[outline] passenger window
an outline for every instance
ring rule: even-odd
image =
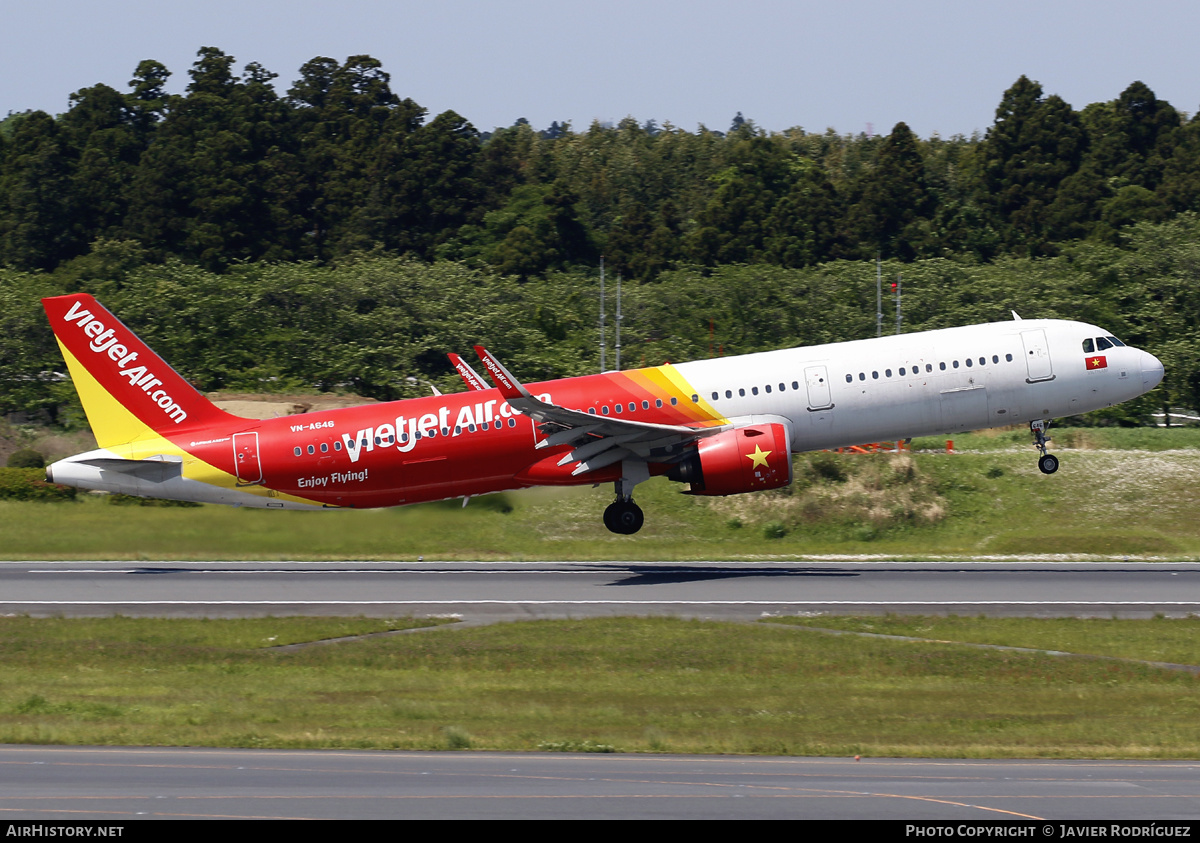
[[[588,409],[588,413],[594,415],[596,414],[596,411],[594,407]],[[471,429],[473,433],[473,426]]]
[[[302,455],[302,451],[301,447],[297,446],[294,449],[294,455],[298,457]]]
[[[714,391],[712,394],[712,400],[718,400],[719,396],[719,393]]]
[[[340,441],[335,441],[334,446],[335,451],[339,451],[339,453],[342,449],[342,446]]]
[[[953,368],[958,368],[959,366],[959,361],[955,360],[952,363]]]
[[[649,409],[649,400],[642,400],[642,407],[644,410]],[[693,396],[693,401],[697,400],[697,396]]]
[[[1097,338],[1096,343],[1097,351],[1106,350],[1112,348],[1112,344],[1108,342],[1105,338]]]
[[[307,448],[307,453],[310,455],[314,454],[315,450],[315,449],[313,445],[308,445]]]
[[[878,371],[873,371],[872,374],[872,378],[874,379],[878,379],[879,375]]]
[[[628,408],[630,412],[635,412],[636,410],[636,403],[634,402],[629,402],[628,407]]]
[[[1082,344],[1084,352],[1089,354],[1095,351],[1093,340],[1090,338],[1084,340]]]
[[[602,408],[602,413],[605,415],[609,415],[610,409],[609,411],[609,406],[605,405]],[[485,427],[486,430],[486,424],[484,427]]]
[[[670,402],[672,406],[673,406],[677,405],[678,401],[677,397],[671,397]]]
[[[973,362],[971,358],[967,358],[965,361],[967,367],[971,367],[973,366]]]
[[[853,380],[853,376],[851,374],[847,374],[846,377],[846,382],[850,384]]]
[[[321,449],[322,453],[328,453],[329,448],[328,443],[321,443]]]
[[[946,366],[945,362],[940,362],[939,365],[940,370],[944,371],[946,370]]]
[[[765,389],[766,393],[770,394],[772,392],[772,388],[770,384],[769,384],[765,386]],[[850,380],[850,376],[848,375],[847,374],[847,378],[848,382]]]
[[[510,428],[514,428],[516,426],[516,422],[515,418],[510,418],[508,421],[508,425]]]
[[[759,392],[758,387],[752,387],[751,391],[753,395],[757,396]]]
[[[615,407],[615,412],[619,414],[623,413],[623,406],[620,404],[616,404]]]
[[[1011,353],[1007,354],[1006,354],[1005,358],[1007,362],[1012,362],[1013,358]]]
[[[781,392],[786,391],[786,387],[784,383],[780,383],[779,386],[779,391]]]
[[[927,373],[931,373],[933,369],[932,364],[926,364],[926,371]]]
[[[799,389],[798,381],[793,381],[791,385],[791,387],[794,391],[798,391]]]
[[[886,369],[885,372],[885,376],[890,378],[892,375],[892,370],[890,369]]]
[[[986,360],[984,357],[980,357],[978,361],[980,366],[982,366],[986,364]]]
[[[656,408],[662,408],[663,404],[662,400],[660,399],[656,399],[655,402]],[[714,397],[715,399],[716,395],[714,392]]]
[[[744,397],[745,395],[745,389],[740,387],[738,391],[739,397]]]
[[[994,364],[998,364],[999,360],[999,359],[998,355],[993,355],[992,360]]]
[[[903,377],[906,373],[906,368],[902,366],[899,370],[899,375]]]

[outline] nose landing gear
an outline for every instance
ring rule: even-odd
[[[1057,457],[1047,452],[1046,444],[1049,440],[1045,433],[1049,426],[1049,421],[1039,419],[1030,422],[1030,428],[1034,438],[1034,443],[1041,455],[1038,461],[1039,470],[1046,475],[1055,473],[1059,467],[1059,461]]]

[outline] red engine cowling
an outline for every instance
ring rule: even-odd
[[[690,495],[721,496],[777,488],[787,485],[792,481],[792,466],[787,429],[783,424],[771,423],[741,427],[701,440],[696,453],[672,469],[668,476],[672,479],[690,483]]]

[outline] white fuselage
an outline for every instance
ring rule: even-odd
[[[1161,381],[1164,367],[1152,354],[1123,345],[1088,354],[1083,341],[1110,336],[1107,331],[1084,323],[1061,320],[1016,320],[1009,322],[946,329],[678,364],[678,371],[727,419],[779,416],[791,422],[793,452],[1009,425],[1072,415],[1111,406],[1145,393]]]

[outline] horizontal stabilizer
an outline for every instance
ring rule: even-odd
[[[84,465],[137,478],[146,482],[162,483],[182,476],[182,459],[174,456],[159,456],[141,460],[134,460],[103,457],[69,460],[71,464]],[[55,482],[49,468],[46,476],[49,482]]]

